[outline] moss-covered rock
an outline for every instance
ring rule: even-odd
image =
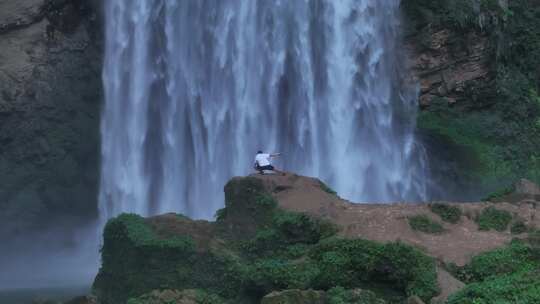
[[[95,280],[93,288],[101,303],[106,304],[113,304],[124,303],[127,299],[140,296],[155,289],[176,289],[180,290],[203,287],[214,293],[230,297],[234,297],[241,292],[241,272],[242,266],[237,258],[224,248],[203,248],[196,245],[198,241],[193,239],[193,235],[183,235],[167,238],[159,237],[145,220],[139,216],[131,214],[124,214],[106,223],[104,234],[104,243],[102,251],[102,266]]]
[[[335,287],[327,292],[327,303],[330,304],[385,304],[386,301],[376,296],[376,294],[372,292],[360,289],[347,290],[342,287]]]
[[[225,304],[224,300],[217,296],[209,294],[202,290],[186,290],[182,291],[172,290],[154,290],[154,291],[136,298],[132,298],[127,301],[127,304]]]
[[[283,291],[279,291],[273,292],[267,295],[261,300],[261,304],[326,304],[326,297],[325,292],[321,291],[309,290],[285,290]]]
[[[308,290],[312,289],[326,291],[339,286],[352,290],[360,288],[367,291],[360,296],[355,292],[345,294],[358,299],[384,298],[389,294],[401,300],[411,295],[417,295],[426,301],[438,293],[434,260],[414,247],[400,243],[383,244],[359,239],[343,239],[335,236],[337,229],[335,225],[324,220],[301,213],[287,211],[279,208],[271,193],[266,192],[260,180],[253,178],[236,178],[225,187],[226,205],[216,222],[193,221],[185,217],[171,214],[146,219],[132,214],[124,214],[109,221],[105,227],[101,269],[94,283],[94,291],[102,304],[123,304],[129,299],[136,302],[153,296],[141,296],[156,290],[170,289],[175,290],[199,289],[220,297],[229,303],[258,303],[265,295],[286,290]],[[278,293],[282,299],[299,293],[292,292]],[[368,296],[371,290],[377,296]],[[367,302],[358,303],[379,303],[381,301]]]

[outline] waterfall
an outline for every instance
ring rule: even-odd
[[[342,197],[358,202],[414,201],[426,199],[426,172],[422,147],[415,139],[416,91],[405,85],[399,51],[399,0],[286,0],[264,1],[240,0],[109,0],[105,2],[106,20],[106,44],[104,70],[105,102],[102,118],[102,176],[99,200],[102,217],[107,218],[122,212],[133,212],[146,215],[175,211],[197,218],[210,218],[223,204],[223,186],[231,176],[250,174],[256,150],[283,152],[276,166],[296,173],[318,177],[335,189]]]

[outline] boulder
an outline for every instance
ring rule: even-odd
[[[409,304],[425,304],[419,297],[415,296],[412,296],[408,298],[406,303]]]
[[[522,179],[516,183],[515,186],[515,194],[528,198],[536,200],[540,200],[540,188],[538,185],[531,181],[526,179]]]
[[[261,304],[326,304],[326,297],[324,291],[306,290],[286,290],[284,291],[276,291],[269,294],[262,299]]]
[[[197,304],[197,298],[198,296],[197,291],[193,290],[178,291],[178,290],[156,290],[136,298],[128,299],[128,304],[134,303],[139,304],[167,304],[171,303],[180,304]]]

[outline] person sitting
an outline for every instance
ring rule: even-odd
[[[255,160],[254,168],[262,175],[264,175],[264,171],[266,170],[271,171],[284,175],[286,174],[282,171],[277,170],[271,163],[271,159],[277,157],[281,155],[281,153],[263,153],[262,151],[258,151]]]

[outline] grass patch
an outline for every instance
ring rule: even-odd
[[[430,204],[429,206],[432,212],[438,215],[443,221],[455,224],[455,223],[459,222],[462,215],[462,210],[458,207],[447,204],[437,203],[433,203],[435,204]]]
[[[501,232],[506,230],[512,219],[512,215],[508,211],[502,210],[497,209],[493,207],[489,207],[482,210],[480,215],[475,218],[475,220],[479,227],[479,229],[484,231],[491,230],[495,230]]]
[[[414,230],[419,231],[426,233],[433,234],[439,234],[445,231],[444,230],[444,229],[440,223],[434,221],[427,216],[425,215],[417,215],[409,218],[408,219],[410,227]]]

